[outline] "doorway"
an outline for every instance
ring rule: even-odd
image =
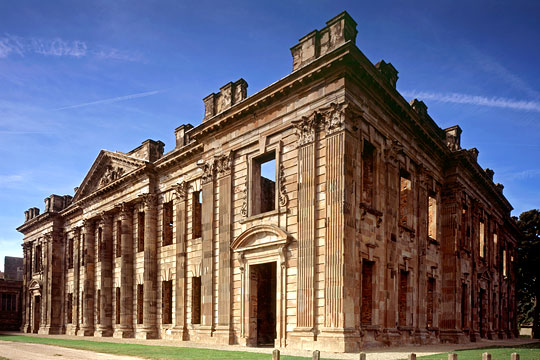
[[[34,297],[34,301],[33,322],[33,327],[32,332],[34,333],[38,333],[39,328],[40,324],[41,308],[40,299],[41,301],[41,296],[38,295]]]
[[[251,266],[251,279],[253,292],[256,297],[252,303],[253,314],[256,319],[256,343],[258,347],[273,346],[277,335],[276,330],[276,262],[270,262]]]

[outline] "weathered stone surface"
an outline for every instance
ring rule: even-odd
[[[226,85],[206,98],[204,121],[198,126],[185,125],[176,128],[176,147],[163,155],[163,142],[148,140],[128,153],[102,151],[73,196],[49,196],[43,215],[36,207],[25,212],[25,223],[18,228],[24,235],[23,332],[33,332],[165,339],[345,352],[379,344],[462,342],[516,336],[515,261],[518,231],[510,216],[511,206],[502,194],[502,187],[493,183],[492,170],[484,170],[476,163],[478,151],[460,148],[461,129],[457,126],[443,130],[436,125],[422,101],[405,102],[395,89],[397,70],[388,63],[370,64],[355,45],[356,24],[346,12],[330,20],[322,30],[311,32],[292,48],[294,72],[248,98],[244,79]]]

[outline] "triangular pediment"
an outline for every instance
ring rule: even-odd
[[[75,202],[85,197],[102,188],[114,183],[133,171],[145,165],[145,161],[117,152],[111,152],[103,149],[99,154],[80,186],[76,191],[73,200]]]

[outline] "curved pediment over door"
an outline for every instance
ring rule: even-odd
[[[274,225],[257,225],[245,231],[232,242],[231,247],[235,252],[241,252],[253,250],[263,249],[274,246],[282,246],[288,244],[292,237],[284,230]]]
[[[35,291],[41,292],[42,285],[41,281],[36,279],[32,279],[28,285],[28,290],[32,292]]]

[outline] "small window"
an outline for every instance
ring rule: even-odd
[[[251,208],[252,211],[251,215],[255,215],[275,210],[276,208],[276,201],[275,197],[276,191],[276,159],[275,152],[271,152],[254,159],[252,163],[251,194],[252,207]]]
[[[427,289],[427,327],[430,328],[434,327],[434,312],[435,300],[434,302],[435,296],[434,298],[435,290],[435,285],[436,283],[434,278],[430,277],[428,278]]]
[[[163,204],[163,220],[162,229],[163,229],[162,236],[162,241],[163,239],[162,246],[172,245],[172,241],[173,237],[173,203],[174,202],[170,201]]]
[[[122,221],[118,220],[116,223],[116,257],[121,257],[122,255]]]
[[[480,258],[484,258],[485,256],[486,251],[485,237],[485,227],[484,222],[481,221],[479,225],[479,254]]]
[[[99,324],[101,323],[101,293],[100,289],[97,290],[96,301],[96,323]]]
[[[374,198],[375,182],[375,147],[368,141],[364,140],[362,155],[362,201],[369,206],[373,207]]]
[[[162,281],[162,324],[172,324],[172,280],[167,281]]]
[[[101,262],[103,257],[103,253],[104,245],[102,234],[103,232],[101,227],[99,227],[98,230],[98,237],[97,241],[98,247],[98,262]]]
[[[493,251],[492,249],[493,255],[493,264],[496,264],[497,262],[497,254],[498,248],[497,250],[498,237],[496,233],[494,233],[493,236]]]
[[[82,238],[82,244],[80,248],[81,260],[81,266],[85,266],[86,260],[87,251],[85,241],[85,236],[83,233]]]
[[[398,295],[399,301],[398,313],[399,317],[399,326],[407,326],[407,314],[408,308],[407,310],[408,302],[408,272],[404,271],[400,271]]]
[[[116,287],[115,292],[115,305],[116,309],[115,316],[116,324],[120,324],[121,320],[121,298],[120,287]]]
[[[68,239],[68,267],[69,269],[73,268],[73,263],[74,245],[74,239],[72,238],[70,239]]]
[[[407,227],[411,225],[412,209],[413,202],[412,193],[412,183],[410,179],[410,174],[404,171],[401,171],[400,178],[399,201],[399,208],[400,224]]]
[[[138,212],[137,221],[137,251],[140,252],[144,251],[144,233],[145,213],[143,212]]]
[[[201,324],[201,277],[192,277],[192,304],[191,319],[192,324]]]
[[[361,317],[361,321],[362,325],[372,325],[373,297],[373,262],[368,261],[364,260],[362,263],[362,288],[361,295],[362,293]]]
[[[73,305],[73,295],[72,293],[68,293],[67,296],[66,313],[67,319],[67,323],[70,324],[72,323]]]
[[[34,263],[34,272],[40,272],[42,269],[42,249],[41,245],[37,245],[36,247]]]
[[[143,324],[143,319],[144,319],[143,315],[144,307],[144,291],[143,284],[138,284],[137,287],[137,324]]]
[[[192,239],[198,238],[202,236],[202,191],[194,191],[192,194]]]
[[[428,235],[431,239],[438,240],[437,235],[437,216],[438,212],[437,203],[435,196],[429,196],[428,199]]]

